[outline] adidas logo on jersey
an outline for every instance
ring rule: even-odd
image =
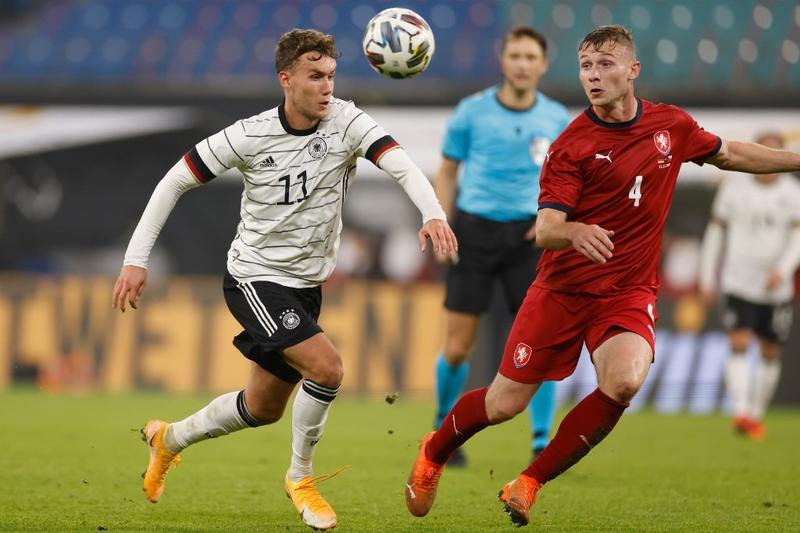
[[[263,160],[258,164],[258,168],[273,168],[278,166],[272,156],[268,156],[267,158]]]

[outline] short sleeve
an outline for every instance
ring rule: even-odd
[[[443,143],[442,153],[447,158],[459,161],[465,160],[469,152],[470,130],[470,115],[467,102],[462,100],[456,108],[449,120]]]
[[[718,153],[721,147],[722,141],[720,137],[705,130],[687,113],[681,110],[684,116],[686,128],[685,139],[685,149],[683,157],[683,161],[690,161],[698,165],[702,166],[708,158],[713,156]]]
[[[349,104],[344,112],[345,127],[344,140],[355,155],[369,160],[377,166],[381,156],[389,150],[399,145],[374,119],[365,112]]]
[[[253,156],[248,146],[249,142],[245,132],[243,123],[241,120],[200,142],[184,156],[184,160],[195,178],[204,183],[232,168],[244,168],[249,166],[249,158]]]
[[[575,156],[569,153],[557,142],[546,157],[540,176],[540,192],[538,204],[539,209],[550,208],[559,210],[569,213],[576,206],[582,190],[582,181],[580,169]]]

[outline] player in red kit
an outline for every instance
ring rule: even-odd
[[[510,332],[497,376],[489,387],[470,391],[460,398],[437,431],[424,437],[405,489],[406,504],[412,514],[423,517],[433,505],[440,476],[450,453],[483,428],[503,422],[522,412],[542,381],[563,379],[575,370],[582,345],[585,341],[596,369],[598,387],[566,415],[548,446],[520,475],[502,488],[499,497],[515,526],[526,525],[539,489],[580,460],[611,431],[645,379],[654,356],[657,288],[662,232],[682,162],[709,163],[723,169],[755,173],[770,173],[800,170],[800,155],[754,144],[723,140],[703,130],[684,110],[674,106],[651,103],[634,97],[633,83],[641,71],[629,30],[614,24],[594,29],[578,45],[580,80],[591,105],[554,141],[542,170],[535,243],[545,249],[535,278]]]

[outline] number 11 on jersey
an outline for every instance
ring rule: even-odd
[[[628,194],[628,198],[634,200],[634,207],[638,207],[642,196],[641,189],[642,182],[644,177],[640,175],[635,177],[634,183]]]

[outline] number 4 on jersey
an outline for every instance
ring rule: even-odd
[[[628,198],[634,200],[634,207],[638,207],[642,196],[641,189],[642,182],[644,177],[640,175],[635,177],[634,183],[632,187],[629,191]]]

